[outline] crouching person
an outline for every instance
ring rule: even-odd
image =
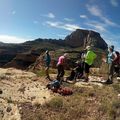
[[[69,77],[67,77],[67,81],[68,80],[76,82],[76,79],[82,78],[83,77],[84,63],[85,62],[80,61],[76,61],[76,67],[75,68],[71,70],[71,73]]]

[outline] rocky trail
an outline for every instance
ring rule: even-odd
[[[89,82],[83,82],[82,83],[83,79],[77,79],[75,84],[73,85],[80,87],[87,87],[92,88],[94,86],[102,87],[104,82],[105,82],[104,78],[103,77],[95,76],[90,76],[89,78]],[[50,76],[53,78],[57,77],[56,76],[56,74],[51,74]],[[69,81],[67,82],[69,83],[73,83],[75,82]],[[65,77],[67,77],[66,75]]]
[[[52,95],[51,95],[50,91],[47,90],[45,84],[44,86],[44,82],[40,81],[39,80],[35,74],[31,72],[27,72],[19,70],[12,68],[8,68],[10,69],[0,69],[0,120],[21,120],[19,110],[21,109],[19,106],[19,104],[29,102],[27,103],[32,103],[32,105],[37,104],[42,104],[47,101],[51,99]]]

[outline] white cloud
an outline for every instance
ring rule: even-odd
[[[114,45],[115,46],[115,50],[116,50],[120,51],[120,43],[119,38],[120,40],[120,35],[118,33],[114,34],[112,32],[108,31],[107,32],[103,32],[101,36],[104,38],[102,39],[105,39],[109,46],[110,45]]]
[[[16,12],[14,9],[11,13],[12,13],[13,16],[14,14],[15,16]]]
[[[96,5],[91,5],[93,6],[87,5],[86,6],[87,8],[90,13],[95,16],[98,17],[108,25],[113,26],[119,27],[120,26],[110,20],[104,16],[100,8]]]
[[[116,0],[110,0],[110,4],[111,2],[112,6],[117,7],[118,5],[118,1]]]
[[[48,21],[46,22],[49,26],[59,28],[63,25],[62,24],[61,22],[54,22]]]
[[[37,24],[40,23],[36,20],[32,22],[35,24]]]
[[[119,45],[120,43],[115,40],[115,38],[111,38],[110,40],[110,36],[105,37],[107,36],[103,36],[102,35],[103,39],[105,39],[108,45],[108,46],[113,45],[115,46],[115,50],[119,51],[120,53],[120,46]]]
[[[55,15],[54,14],[50,12],[50,13],[42,15],[41,16],[53,19],[55,18]]]
[[[49,13],[45,15],[40,15],[46,17],[47,17],[52,19],[56,17],[55,16],[54,14],[50,12],[51,13]]]
[[[26,39],[17,37],[15,36],[4,35],[0,35],[0,41],[6,43],[22,43],[26,41]]]
[[[55,18],[55,15],[53,13],[49,13],[48,16],[50,18]]]
[[[106,32],[107,30],[105,28],[103,24],[96,22],[88,22],[90,23],[86,23],[86,25],[90,26],[96,30],[97,31],[102,32]]]
[[[93,6],[86,4],[88,5],[86,5],[88,10],[92,15],[100,17],[102,16],[102,12],[97,5],[91,5]]]
[[[74,30],[79,29],[81,28],[77,25],[73,24],[64,24],[63,29],[65,29],[71,31],[76,31]]]
[[[80,15],[80,18],[88,19],[86,18],[89,18],[85,15]]]
[[[65,21],[70,22],[74,21],[74,19],[68,18],[64,18]]]
[[[120,26],[118,25],[107,18],[103,16],[102,17],[102,18],[106,24],[113,26]]]
[[[70,31],[73,31],[77,29],[81,29],[80,28],[78,25],[74,24],[68,24],[60,22],[54,22],[48,21],[45,23],[51,27],[53,27],[63,29]]]

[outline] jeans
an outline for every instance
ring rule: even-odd
[[[114,63],[110,63],[109,65],[108,63],[108,79],[112,81],[113,80],[114,68]]]
[[[65,72],[64,71],[64,66],[62,65],[57,65],[58,75],[57,73],[57,78],[59,81],[61,77],[63,77]]]

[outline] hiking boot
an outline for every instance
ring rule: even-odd
[[[113,82],[113,81],[109,79],[104,83],[107,84],[112,84]]]
[[[4,93],[3,92],[0,88],[0,94]]]
[[[47,79],[51,81],[50,77],[48,76],[44,79]]]
[[[90,80],[87,78],[82,81],[83,82],[88,82]]]
[[[79,79],[85,79],[85,76],[83,76]]]
[[[57,76],[56,79],[60,81],[60,77]]]

